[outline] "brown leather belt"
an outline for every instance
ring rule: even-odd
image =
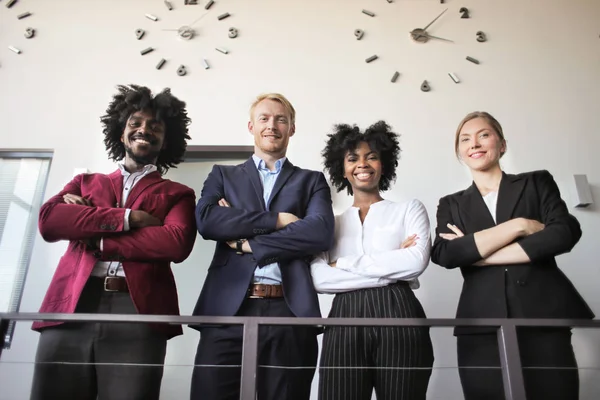
[[[103,284],[104,291],[111,292],[129,292],[128,285],[125,277],[118,277],[106,276],[104,279],[104,286]]]
[[[255,284],[251,284],[248,290],[248,298],[283,298],[283,292],[282,285]]]

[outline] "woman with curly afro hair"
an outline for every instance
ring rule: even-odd
[[[398,137],[384,121],[378,121],[363,132],[357,127],[341,124],[335,126],[322,153],[326,170],[334,187],[338,192],[345,189],[353,198],[353,206],[336,218],[334,246],[328,253],[320,255],[311,264],[312,279],[318,292],[336,294],[329,316],[333,318],[425,318],[424,310],[412,291],[419,286],[417,278],[428,265],[431,245],[429,220],[425,207],[416,199],[399,203],[384,199],[380,193],[389,189],[395,179],[400,151]],[[433,361],[432,346],[428,327],[330,327],[325,330],[320,366],[319,400],[370,400],[374,389],[378,399],[395,399],[414,400],[425,399]]]

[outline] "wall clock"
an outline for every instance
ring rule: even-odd
[[[419,46],[427,46],[429,42],[437,41],[444,42],[451,46],[456,42],[451,38],[441,37],[436,28],[436,21],[442,18],[454,18],[457,20],[471,18],[470,11],[467,7],[458,7],[454,10],[444,8],[438,11],[427,20],[421,21],[416,17],[414,26],[407,27],[406,32],[407,32],[406,39]],[[487,37],[484,31],[475,31],[471,37],[473,41],[480,43],[487,42]],[[420,90],[424,92],[429,92],[432,88],[428,77],[423,77],[424,80],[420,84]],[[479,58],[471,54],[463,54],[465,62],[472,63],[476,65],[480,64]],[[456,84],[461,82],[455,71],[446,71],[447,76]],[[365,36],[365,31],[359,28],[354,30],[354,38],[362,41]],[[362,9],[363,18],[376,18],[376,13],[372,10]],[[400,76],[400,71],[390,71],[391,81],[394,84]],[[378,54],[371,54],[365,60],[366,63],[372,63],[379,59]],[[392,3],[394,0],[387,0],[387,3]],[[444,0],[440,0],[440,3],[444,4]],[[369,38],[372,40],[378,40],[375,38]]]
[[[140,16],[146,21],[146,28],[138,27],[132,32],[134,40],[146,42],[147,46],[141,46],[140,54],[145,57],[161,53],[165,55],[164,51],[152,46],[152,37],[159,34],[171,35],[174,40],[189,42],[190,50],[187,54],[190,59],[185,63],[177,62],[172,71],[179,76],[185,76],[194,65],[201,65],[205,70],[211,67],[210,60],[213,55],[226,56],[229,52],[226,41],[234,39],[239,35],[238,29],[227,24],[232,14],[220,9],[218,2],[211,0],[200,1],[196,0],[153,0],[162,4],[160,13],[146,13]],[[215,21],[223,30],[223,40],[214,47],[214,54],[198,54],[197,48],[194,44],[205,39],[203,33],[210,29],[215,29]],[[163,20],[171,16],[167,13],[178,13],[177,19],[183,23],[172,26],[163,26]],[[155,68],[160,70],[168,67],[169,62],[164,56],[155,59]]]
[[[15,0],[10,0],[5,3],[5,7],[9,10],[7,12],[13,17],[19,20],[23,20],[23,25],[22,32],[24,39],[30,39],[34,38],[36,34],[36,30],[34,28],[27,26],[33,14],[25,9],[25,5],[21,1]],[[16,54],[22,54],[22,47],[21,45],[23,41],[15,38],[15,41],[8,46],[9,50]]]

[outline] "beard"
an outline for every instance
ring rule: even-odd
[[[160,150],[150,150],[142,155],[135,154],[132,148],[126,145],[125,148],[126,152],[130,159],[140,165],[145,165],[154,164],[158,158]]]

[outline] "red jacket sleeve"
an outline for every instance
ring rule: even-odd
[[[70,193],[81,197],[81,182],[84,175],[78,175],[72,180],[56,195],[43,204],[40,210],[38,224],[41,235],[46,242],[55,242],[61,240],[82,240],[101,237],[123,231],[125,208],[96,207],[68,204],[64,203],[63,196]]]
[[[196,227],[194,221],[195,197],[194,192],[190,189],[176,202],[168,212],[161,226],[140,228],[129,231],[117,236],[104,237],[103,241],[101,258],[107,260],[132,261],[162,261],[179,263],[185,260],[189,255],[193,247],[196,236]]]

